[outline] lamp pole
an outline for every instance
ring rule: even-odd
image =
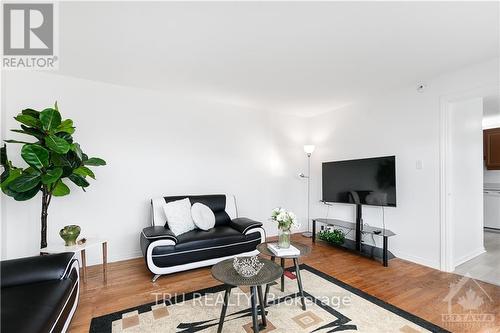
[[[307,186],[307,231],[302,234],[305,237],[312,237],[312,233],[310,230],[310,173],[310,165],[311,153],[307,153],[308,161],[308,167]]]
[[[305,145],[304,148],[305,153],[307,154],[308,162],[307,176],[303,175],[304,174],[299,175],[303,178],[307,178],[307,231],[301,234],[305,237],[309,237],[308,238],[312,237],[312,233],[310,230],[310,188],[311,166],[311,157],[312,153],[315,149],[315,145]]]

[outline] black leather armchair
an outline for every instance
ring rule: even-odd
[[[185,196],[165,197],[152,200],[152,211],[153,215],[152,226],[144,228],[140,236],[141,247],[148,269],[154,274],[153,282],[161,275],[206,266],[212,265],[222,260],[237,256],[249,256],[258,254],[257,245],[265,241],[266,235],[261,223],[247,218],[238,218],[234,196],[226,195],[203,195],[199,196]],[[216,226],[206,232],[198,229],[176,236],[169,230],[162,209],[163,203],[182,199],[188,197],[192,204],[199,202],[204,204],[211,208],[216,218]]]
[[[72,252],[39,256],[3,261],[1,263],[1,332],[8,332],[25,333],[32,332],[42,333],[49,332],[66,332],[77,306],[79,294],[79,265]]]

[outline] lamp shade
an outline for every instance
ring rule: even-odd
[[[314,152],[315,148],[315,146],[313,145],[304,145],[304,152],[307,154],[312,154]]]

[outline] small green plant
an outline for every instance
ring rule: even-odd
[[[325,229],[327,230],[323,230],[318,233],[318,238],[324,241],[337,245],[341,245],[344,243],[345,239],[345,234],[342,230],[338,229],[331,230]]]
[[[18,201],[23,201],[31,199],[41,192],[42,196],[41,227],[41,248],[47,247],[47,222],[48,208],[53,196],[64,196],[70,194],[70,188],[63,182],[68,180],[84,190],[90,185],[86,178],[96,179],[94,173],[88,166],[102,166],[107,164],[103,159],[94,157],[90,158],[83,152],[78,143],[74,142],[72,135],[76,130],[71,119],[62,119],[56,102],[54,108],[47,108],[42,111],[38,111],[31,109],[25,109],[14,118],[20,123],[20,129],[12,129],[13,132],[24,134],[32,137],[36,141],[32,142],[13,140],[5,140],[6,143],[14,143],[23,145],[20,153],[27,166],[22,168],[14,166],[7,156],[6,144],[0,149],[2,172],[0,185],[2,192]]]

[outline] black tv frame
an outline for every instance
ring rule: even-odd
[[[323,179],[323,173],[324,165],[334,163],[351,162],[369,160],[382,159],[393,158],[395,167],[394,174],[394,178],[397,182],[397,173],[396,169],[397,159],[396,155],[387,155],[383,156],[379,156],[363,158],[352,159],[348,159],[335,161],[322,162],[322,202],[338,203],[343,204],[357,204],[353,202],[331,201],[325,200],[324,196]],[[397,195],[396,193],[395,202],[396,203],[392,204],[382,205],[361,203],[364,205],[369,206],[395,207],[397,207]]]
[[[356,227],[355,234],[356,250],[361,252],[362,240],[363,221],[362,214],[362,209],[363,205],[369,206],[380,207],[384,208],[385,207],[397,207],[397,194],[396,197],[396,201],[395,205],[373,205],[358,203],[335,202],[325,201],[323,197],[323,183],[322,185],[322,203],[334,203],[356,205]],[[322,162],[322,173],[323,171],[323,165],[327,163],[343,162],[364,160],[381,158],[394,157],[395,169],[394,173],[396,182],[397,182],[397,170],[396,172],[397,159],[396,155],[388,155],[386,156],[381,156],[365,158],[355,159],[342,160],[338,161]],[[321,181],[323,182],[323,176]]]

